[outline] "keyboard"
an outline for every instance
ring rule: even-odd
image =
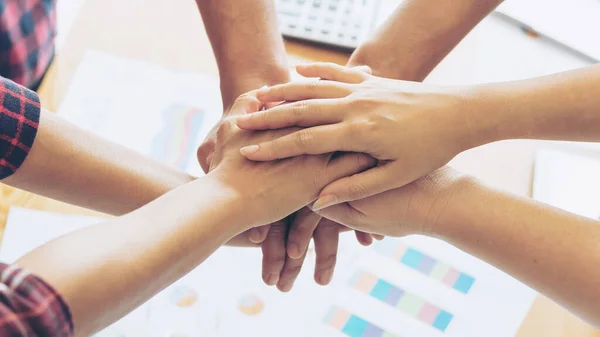
[[[278,23],[283,36],[287,38],[306,41],[351,50],[355,49],[362,41],[366,39],[374,28],[379,4],[379,0],[277,0]]]

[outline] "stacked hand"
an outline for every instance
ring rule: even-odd
[[[305,128],[270,141],[254,144],[240,149],[243,156],[256,161],[268,161],[308,154],[320,154],[338,151],[367,153],[378,160],[378,165],[364,172],[337,180],[322,190],[319,198],[312,208],[324,217],[350,227],[368,232],[395,236],[413,233],[431,232],[436,216],[450,199],[454,188],[460,186],[463,179],[449,168],[438,169],[469,145],[460,135],[458,124],[468,122],[457,119],[463,103],[469,97],[457,89],[442,88],[416,83],[379,78],[363,72],[331,64],[316,64],[297,67],[299,73],[307,77],[318,77],[322,80],[283,84],[260,90],[256,95],[262,102],[297,101],[252,114],[236,117],[238,127],[249,130],[266,130],[299,126]]]
[[[322,218],[305,207],[293,216],[279,218],[273,224],[252,229],[240,235],[249,237],[251,241],[261,245],[263,252],[263,279],[267,284],[272,285],[276,284],[280,290],[289,291],[302,266],[310,239],[314,235],[317,260],[315,274],[315,278],[317,282],[324,285],[330,281],[336,261],[338,238],[338,233],[346,228],[336,223]],[[246,95],[239,98],[220,124],[214,128],[198,151],[198,158],[205,172],[220,168],[223,159],[230,157],[244,159],[239,153],[239,148],[246,145],[252,144],[251,140],[270,140],[283,133],[279,132],[262,133],[261,137],[249,136],[254,133],[242,132],[230,121],[230,117],[242,114],[254,113],[260,109],[261,103],[251,95]],[[303,180],[293,176],[291,172],[286,181],[277,185],[280,191],[293,194],[299,192],[288,188],[292,179],[301,183]],[[349,163],[350,168],[360,165],[365,165],[373,162],[363,156],[352,158],[344,158],[343,163]],[[224,180],[228,174],[237,177],[241,176],[252,183],[251,172],[244,176],[248,167],[243,167],[237,172],[230,171],[224,175]],[[269,190],[272,203],[261,207],[265,209],[276,207],[280,201],[273,197],[279,194]],[[372,240],[370,235],[357,232],[357,236],[363,244],[369,244]],[[234,142],[228,138],[231,134],[235,134],[239,137],[248,137],[245,143]],[[293,131],[284,131],[284,135]],[[331,162],[338,163],[337,159]],[[362,159],[360,163],[355,160]],[[329,155],[319,157],[331,157]],[[240,176],[239,172],[245,173]],[[263,166],[257,165],[259,169]]]

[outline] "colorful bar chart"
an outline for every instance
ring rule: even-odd
[[[350,285],[354,288],[397,309],[402,312],[438,330],[444,332],[452,320],[453,316],[452,314],[414,295],[409,293],[398,287],[369,273],[358,271],[350,281]]]
[[[195,160],[196,147],[194,144],[194,140],[201,128],[203,120],[204,112],[199,108],[178,104],[173,104],[163,111],[162,116],[162,121],[163,127],[160,132],[155,138],[153,142],[152,157],[160,161],[171,165],[181,170],[185,170],[191,160]]]
[[[346,310],[336,307],[332,307],[324,319],[324,323],[329,325],[344,334],[351,337],[398,337],[398,336],[386,331],[379,327],[367,321],[362,318],[352,314]]]
[[[380,242],[375,246],[375,250],[384,255],[431,278],[435,279],[452,288],[462,293],[467,294],[472,287],[475,281],[473,277],[431,257],[415,249],[397,241],[387,239]]]

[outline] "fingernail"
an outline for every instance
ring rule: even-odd
[[[267,277],[266,282],[269,286],[273,286],[273,285],[277,284],[277,283],[279,279],[279,275],[275,273],[270,273]]]
[[[334,195],[328,195],[321,197],[313,204],[312,209],[312,210],[317,211],[334,205],[338,203],[338,198]]]
[[[252,146],[247,146],[240,149],[240,151],[242,155],[247,156],[253,154],[259,150],[259,146],[257,145],[250,145]]]
[[[333,271],[331,270],[327,270],[329,271],[324,272],[320,275],[319,282],[322,285],[326,285],[330,283],[333,275]]]
[[[259,230],[255,228],[254,228],[250,230],[249,236],[249,240],[254,243],[257,244],[257,243],[261,243],[261,238],[262,240],[261,234]]]
[[[269,91],[269,87],[266,85],[265,85],[256,91],[257,95],[262,95]]]
[[[285,283],[279,287],[279,290],[283,292],[288,292],[292,289],[293,285],[293,283],[291,282],[287,283]]]
[[[301,257],[302,253],[301,253],[299,245],[294,243],[290,243],[288,246],[288,256],[293,259],[297,259]]]

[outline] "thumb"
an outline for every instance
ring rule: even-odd
[[[346,227],[359,231],[363,229],[368,226],[368,220],[364,214],[346,203],[335,205],[330,207],[319,210],[315,210],[315,212],[324,218],[329,220],[340,224]],[[359,237],[359,241],[361,240]]]
[[[362,66],[358,66],[352,67],[352,69],[361,71],[367,74],[372,75],[372,69],[367,65],[360,65]]]
[[[396,187],[389,168],[385,165],[372,168],[367,171],[342,178],[328,185],[321,191],[319,199],[313,205],[313,209],[317,210],[345,202],[363,199],[386,191]]]
[[[256,96],[256,91],[252,91],[241,95],[235,100],[230,110],[230,115],[240,115],[257,112],[261,109],[262,105],[261,100],[260,102]]]
[[[375,166],[377,162],[375,159],[368,155],[361,153],[350,153],[333,158],[328,164],[322,179],[318,181],[319,185],[319,188],[328,184],[331,184],[337,180],[358,173]]]

